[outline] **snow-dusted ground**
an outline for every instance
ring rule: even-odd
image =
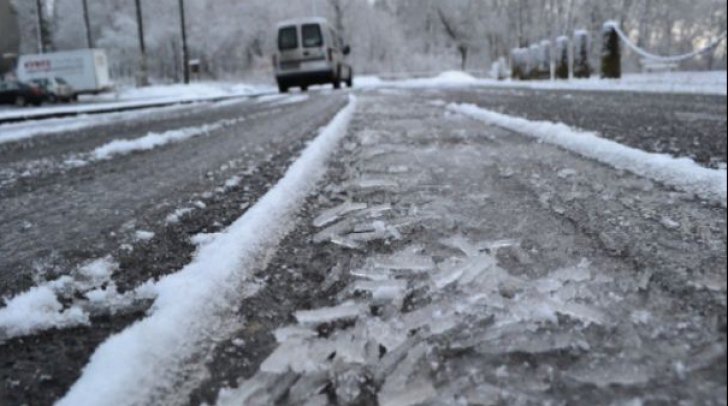
[[[414,79],[387,81],[374,76],[364,76],[356,79],[356,87],[366,89],[385,87],[404,88],[442,87],[446,88],[474,86],[541,89],[550,90],[626,91],[666,93],[706,94],[727,95],[726,71],[651,73],[626,74],[620,80],[606,80],[594,78],[584,80],[552,81],[498,81],[490,79],[478,79],[466,73],[453,71],[444,73],[432,78]]]
[[[333,396],[340,405],[376,399],[382,405],[438,404],[655,402],[684,400],[699,403],[720,402],[725,396],[725,227],[725,170],[705,169],[683,159],[645,153],[557,123],[536,122],[464,105],[425,99],[418,88],[454,89],[481,82],[455,72],[431,80],[403,81],[396,87],[373,80],[359,84],[369,90],[343,110],[260,201],[223,232],[198,234],[189,239],[198,248],[193,261],[176,273],[120,295],[114,282],[117,264],[108,257],[81,265],[69,276],[41,284],[7,301],[0,311],[0,341],[45,330],[88,324],[94,311],[128,306],[135,301],[155,299],[147,317],[98,346],[83,374],[60,404],[116,404],[185,403],[190,393],[211,375],[208,363],[222,341],[233,340],[234,347],[246,349],[246,341],[235,336],[262,329],[237,314],[241,300],[255,300],[260,290],[275,279],[251,279],[252,271],[300,273],[311,269],[266,269],[285,235],[298,226],[308,233],[300,243],[322,253],[339,252],[336,268],[314,270],[325,275],[321,285],[341,287],[331,304],[291,309],[285,324],[272,331],[277,344],[251,375],[237,375],[238,384],[219,391],[218,404],[329,403]],[[240,123],[232,119],[105,143],[66,165],[84,165],[140,150],[152,150]],[[352,121],[350,134],[337,156],[338,184],[319,185],[329,159]],[[280,113],[275,107],[309,101],[308,95],[263,97],[275,109],[254,114]],[[194,210],[205,210],[204,202],[171,209],[166,222],[173,227]],[[307,209],[316,213],[297,222],[294,215],[312,193]],[[155,233],[138,228],[133,237],[142,243],[154,239]],[[236,187],[242,179],[234,175],[220,189]],[[318,257],[303,266],[318,267]]]
[[[195,83],[188,85],[161,85],[142,88],[122,88],[113,93],[104,94],[96,96],[82,96],[80,103],[69,105],[44,106],[37,108],[5,108],[0,111],[0,121],[17,118],[29,118],[53,114],[76,113],[80,114],[111,109],[140,108],[159,104],[201,102],[230,97],[230,98],[270,93],[275,91],[270,85],[257,85],[216,82],[208,83]]]

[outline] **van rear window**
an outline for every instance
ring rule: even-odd
[[[323,45],[323,40],[320,25],[316,24],[307,24],[302,26],[302,31],[303,43],[304,47],[319,47]]]
[[[298,40],[297,29],[294,25],[289,27],[285,27],[280,29],[278,39],[279,50],[284,51],[298,48]]]

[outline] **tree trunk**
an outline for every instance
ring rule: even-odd
[[[469,50],[467,46],[468,45],[460,45],[459,47],[458,45],[458,50],[461,56],[461,70],[464,71],[466,70]]]

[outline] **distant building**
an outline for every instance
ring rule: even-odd
[[[10,71],[14,66],[17,54],[19,52],[20,38],[19,29],[17,19],[17,15],[10,3],[10,0],[0,0],[0,78]]]

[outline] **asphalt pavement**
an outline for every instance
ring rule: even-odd
[[[334,404],[396,404],[419,399],[424,405],[462,402],[477,404],[680,402],[719,404],[726,394],[726,210],[664,186],[447,111],[442,102],[469,103],[527,119],[562,122],[640,149],[691,158],[710,168],[726,167],[726,97],[714,96],[473,88],[359,91],[360,105],[347,136],[330,164],[325,180],[298,213],[300,220],[256,277],[261,291],[233,307],[229,320],[244,323],[200,362],[208,372],[169,389],[165,399],[173,404],[215,403],[224,388],[235,404],[302,404],[308,400]],[[345,93],[321,92],[291,103],[249,101],[207,104],[0,145],[0,295],[8,297],[68,273],[88,261],[109,256],[120,265],[113,278],[122,292],[176,271],[190,261],[196,249],[189,237],[221,231],[239,217],[276,183],[306,145],[346,102]],[[89,326],[48,331],[0,342],[0,404],[52,404],[75,382],[97,345],[145,315],[151,303],[142,301],[119,312],[95,313]],[[201,136],[76,167],[68,160],[118,139],[130,139],[225,121],[230,123]],[[368,310],[356,318],[316,324],[314,337],[289,343],[273,332],[297,324],[296,312],[340,306],[353,300]],[[272,361],[291,347],[309,357],[315,372]],[[353,201],[367,207],[338,215],[331,224],[313,224],[321,214]],[[441,274],[475,263],[458,279],[438,279]],[[362,344],[322,353],[319,348],[339,348],[342,341]],[[392,280],[370,274],[386,269]],[[397,293],[376,297],[377,288]]]

